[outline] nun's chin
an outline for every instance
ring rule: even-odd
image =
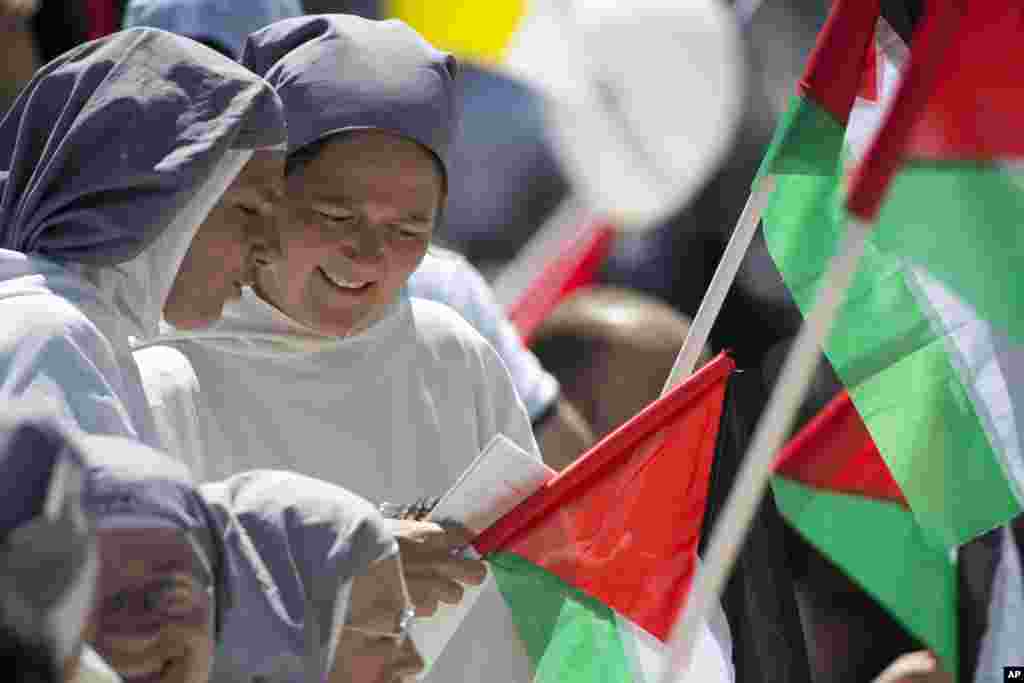
[[[241,297],[241,288],[232,287],[232,294],[216,304],[216,310],[211,302],[203,302],[203,306],[189,306],[185,305],[167,306],[163,310],[165,320],[175,328],[181,330],[201,330],[209,327],[218,321],[222,316],[224,307],[228,302]],[[237,292],[238,296],[233,295]]]
[[[196,331],[206,329],[219,319],[219,317],[209,317],[211,318],[193,316],[177,317],[169,315],[165,311],[165,320],[178,330],[185,330]]]

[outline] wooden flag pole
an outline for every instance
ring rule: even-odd
[[[675,625],[669,644],[669,660],[660,679],[661,683],[675,683],[682,680],[689,667],[692,648],[699,630],[716,604],[766,488],[775,456],[785,440],[817,367],[819,350],[823,346],[859,264],[870,226],[856,219],[847,219],[848,229],[837,256],[832,259],[814,307],[806,318],[775,385],[767,408],[760,420],[725,506],[713,531],[703,563],[699,566],[682,615]]]
[[[711,330],[719,315],[724,301],[734,282],[743,259],[747,253],[765,207],[775,188],[775,178],[772,174],[761,177],[748,199],[691,326],[662,391],[663,396],[691,375],[699,358],[709,339]]]
[[[584,236],[590,224],[584,219],[588,211],[577,197],[570,195],[553,211],[551,215],[519,251],[515,257],[494,279],[492,287],[497,302],[505,310],[515,303],[530,284],[544,269],[550,261],[553,254],[559,254],[567,244],[571,244]]]

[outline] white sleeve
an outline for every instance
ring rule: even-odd
[[[110,343],[87,318],[71,305],[55,297],[26,296],[5,301],[0,316],[0,397],[37,401],[69,426],[92,434],[122,436],[139,439],[140,431],[128,407],[129,395],[126,379]]]
[[[457,312],[491,344],[505,365],[508,374],[532,421],[544,415],[559,395],[559,385],[555,377],[544,370],[536,356],[526,347],[519,334],[494,297],[492,289],[483,277],[469,262],[459,255],[442,251],[437,254],[431,254],[409,280],[409,292],[411,296],[427,299],[448,305]]]
[[[495,350],[485,341],[478,345],[484,383],[485,401],[488,405],[488,411],[493,419],[493,432],[489,434],[481,434],[481,449],[485,446],[495,434],[503,434],[528,453],[540,459],[540,451],[534,435],[530,418],[513,385],[512,380],[504,363]]]
[[[188,358],[177,349],[166,346],[154,346],[134,352],[133,356],[139,369],[146,398],[150,406],[161,443],[168,455],[188,466],[197,481],[206,481],[206,474],[204,446],[200,427],[201,401],[199,381]]]

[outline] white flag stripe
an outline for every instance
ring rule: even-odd
[[[915,269],[908,272],[907,281],[923,309],[929,316],[937,334],[945,341],[948,354],[971,401],[1017,500],[1024,504],[1024,461],[1022,461],[1017,412],[1024,403],[1024,346],[1015,343],[989,323],[979,318],[972,307],[923,270]]]
[[[667,646],[654,636],[634,623],[616,613],[616,618],[621,640],[631,663],[634,683],[657,683],[663,673],[667,660]],[[723,641],[721,636],[706,625],[700,631],[699,640],[695,645],[689,671],[678,679],[678,683],[733,683],[735,675],[732,659],[731,642]]]

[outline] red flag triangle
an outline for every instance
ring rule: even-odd
[[[775,462],[774,469],[777,474],[817,489],[893,502],[909,507],[899,487],[891,474],[847,392],[843,391],[788,443]]]

